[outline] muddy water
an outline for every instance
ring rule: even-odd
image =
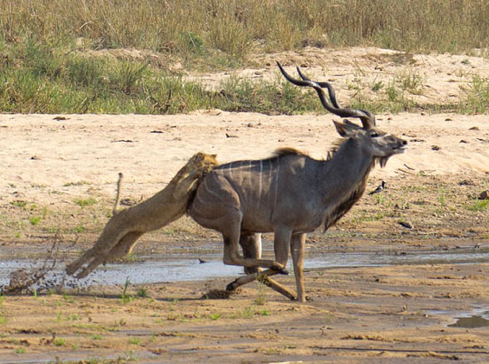
[[[454,311],[436,310],[432,311],[428,311],[427,314],[431,316],[447,316],[451,317],[452,323],[445,325],[449,327],[464,328],[468,329],[473,328],[489,327],[489,307],[481,307],[479,306],[467,312]]]
[[[456,322],[447,326],[452,327],[471,328],[488,327],[489,325],[489,311],[485,311],[484,315],[473,315],[466,317],[458,317]]]
[[[448,325],[448,327],[471,328],[489,327],[489,307],[479,307],[469,312],[464,313],[458,312],[453,315],[455,322]]]
[[[98,269],[84,280],[76,280],[76,286],[125,284],[128,280],[134,284],[165,282],[205,280],[218,277],[233,277],[241,274],[243,268],[224,265],[221,260],[221,254],[207,254],[196,256],[182,255],[142,257],[134,262],[122,264],[109,264]],[[333,253],[308,256],[305,262],[305,268],[313,269],[347,267],[384,266],[410,264],[441,264],[445,263],[460,264],[467,264],[477,262],[489,262],[489,252],[465,251],[458,250],[454,252],[411,252],[402,254],[364,253]],[[20,269],[32,270],[40,265],[32,260],[18,260],[0,260],[0,285],[8,283],[11,272]],[[57,282],[61,279],[66,279],[66,283],[73,282],[73,277],[65,278],[63,272],[64,266],[60,265],[54,270],[52,277],[46,277]],[[199,258],[205,262],[199,262]]]

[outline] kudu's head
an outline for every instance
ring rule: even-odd
[[[334,89],[328,82],[317,82],[309,79],[297,68],[301,80],[292,78],[283,68],[277,61],[279,69],[288,81],[298,86],[306,86],[314,88],[317,93],[324,107],[330,112],[343,118],[349,117],[361,119],[362,127],[347,120],[343,122],[334,121],[337,132],[344,138],[351,138],[356,140],[364,151],[380,162],[381,166],[384,166],[388,159],[393,155],[403,153],[407,145],[407,141],[385,132],[376,127],[375,117],[370,111],[347,108],[342,108],[337,102]],[[328,100],[324,92],[323,88],[327,89],[329,94],[330,100]]]

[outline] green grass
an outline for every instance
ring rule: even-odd
[[[471,83],[465,90],[468,94],[466,102],[462,106],[463,111],[467,113],[482,113],[486,112],[489,104],[489,78],[482,78],[478,76],[474,76]]]
[[[78,186],[87,185],[91,184],[89,182],[82,180],[81,181],[73,182],[68,182],[63,185],[65,187]]]
[[[128,340],[129,344],[140,346],[141,344],[141,342],[139,338],[132,338]]]
[[[0,112],[41,113],[117,113],[166,114],[185,113],[198,109],[218,108],[229,111],[253,111],[271,114],[282,113],[287,114],[321,110],[316,96],[311,92],[304,93],[280,80],[254,82],[232,78],[219,85],[218,91],[208,91],[199,82],[185,81],[180,74],[181,70],[212,71],[257,65],[253,55],[257,53],[304,49],[305,45],[326,48],[356,46],[374,46],[411,52],[468,52],[489,47],[489,7],[480,0],[412,0],[408,7],[403,0],[376,0],[361,2],[354,0],[300,0],[282,1],[238,0],[223,3],[212,0],[178,0],[134,1],[99,0],[81,1],[58,0],[18,1],[0,0]],[[422,109],[408,96],[423,94],[423,76],[410,71],[396,76],[390,85],[375,81],[369,88],[383,96],[383,100],[371,101],[360,93],[352,100],[352,107],[366,108],[374,112],[396,112]],[[427,106],[431,111],[481,113],[486,111],[489,100],[489,80],[475,77],[467,89],[468,99],[455,104]],[[171,66],[178,63],[183,66],[175,71]]]
[[[278,76],[270,80],[252,81],[245,78],[231,77],[221,82],[216,91],[207,90],[203,84],[193,81],[186,81],[180,76],[171,75],[165,71],[141,63],[109,58],[94,58],[78,54],[60,53],[53,49],[46,50],[44,45],[29,42],[11,47],[23,49],[18,50],[20,59],[16,67],[0,68],[0,110],[4,112],[35,113],[112,113],[167,114],[186,113],[199,109],[215,108],[235,112],[258,112],[268,114],[292,114],[308,112],[324,112],[313,90],[303,90],[288,83]],[[423,94],[422,77],[412,71],[396,76],[389,84],[377,83],[368,86],[379,96],[374,99],[362,93],[361,81],[350,86],[357,90],[351,102],[352,107],[370,110],[375,113],[411,111],[427,108],[414,103],[410,96]],[[434,112],[484,112],[489,104],[489,80],[475,77],[466,88],[467,100],[452,104],[427,106]],[[67,185],[78,185],[86,182],[78,182]],[[76,201],[84,208],[83,200]]]
[[[82,199],[76,199],[75,202],[78,205],[82,208],[84,208],[88,206],[91,206],[97,203],[97,201],[92,197],[88,197],[90,198]]]
[[[29,216],[29,221],[31,224],[32,225],[38,225],[38,224],[42,219],[42,217],[38,216],[31,216],[30,218]]]
[[[56,338],[53,340],[53,344],[56,346],[65,346],[66,344],[66,343],[65,339],[60,338]]]
[[[133,295],[128,293],[128,289],[130,284],[130,282],[129,278],[126,278],[126,281],[124,285],[123,291],[121,295],[121,298],[122,302],[124,305],[134,300],[135,298]]]
[[[81,320],[81,318],[78,314],[74,313],[67,317],[67,320],[76,321]]]
[[[146,287],[143,286],[139,288],[137,292],[137,297],[142,298],[148,298],[149,296],[148,297],[148,292]]]
[[[215,321],[220,319],[221,318],[221,314],[219,313],[212,313],[214,314],[210,314],[209,313],[208,318]]]
[[[26,201],[20,200],[16,200],[9,203],[11,204],[11,205],[22,208],[23,210],[27,210],[28,203]]]
[[[471,204],[467,206],[467,209],[470,211],[478,212],[483,211],[489,206],[489,200],[476,200]]]
[[[271,81],[255,83],[245,79],[231,78],[220,85],[219,92],[206,90],[204,86],[198,82],[184,81],[182,77],[171,75],[167,72],[135,61],[113,59],[108,57],[96,58],[53,49],[37,40],[31,38],[25,43],[12,45],[7,53],[14,54],[19,58],[17,65],[0,69],[0,110],[4,112],[35,113],[114,113],[169,114],[184,113],[199,109],[218,108],[229,111],[255,111],[267,113],[288,113],[320,110],[320,105],[312,92],[303,93],[297,88],[278,79]]]

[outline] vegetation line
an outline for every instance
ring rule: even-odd
[[[169,64],[181,64],[181,71],[213,71],[253,66],[253,54],[301,49],[307,46],[323,48],[357,46],[373,46],[412,52],[468,52],[489,47],[489,7],[481,0],[411,0],[408,7],[403,0],[376,0],[361,2],[354,0],[296,0],[288,1],[236,0],[225,2],[210,0],[163,0],[149,1],[85,0],[0,1],[0,112],[43,113],[126,113],[163,114],[187,112],[203,108],[217,108],[233,111],[251,111],[271,113],[320,112],[312,94],[299,92],[277,80],[254,83],[246,80],[231,79],[220,85],[218,92],[209,91],[198,82],[185,82],[179,75],[169,71]],[[487,79],[474,78],[466,100],[449,105],[432,105],[430,111],[485,112],[489,98],[489,83]],[[385,93],[382,103],[364,101],[360,94],[353,106],[392,112],[417,110],[423,108],[403,97],[403,89],[385,87],[380,91]],[[405,86],[416,92],[416,77],[405,80]],[[136,56],[115,55],[117,49],[131,50]]]

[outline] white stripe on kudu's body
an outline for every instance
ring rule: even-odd
[[[262,190],[263,172],[263,162],[264,161],[260,160],[260,168],[258,180],[258,191],[257,198],[258,196],[256,208],[258,210],[260,206],[261,202],[262,194]]]
[[[297,287],[297,299],[304,302],[303,267],[305,234],[323,226],[326,230],[345,214],[358,200],[364,192],[369,172],[377,162],[383,167],[392,155],[402,153],[407,142],[376,128],[374,116],[367,111],[339,107],[334,91],[330,83],[310,81],[299,71],[302,80],[294,79],[279,66],[282,74],[295,85],[312,87],[317,93],[324,107],[329,111],[341,117],[360,118],[362,127],[350,122],[334,122],[336,129],[343,139],[327,160],[315,160],[300,152],[292,149],[279,149],[274,157],[264,160],[235,162],[219,166],[207,175],[197,190],[196,197],[189,207],[188,213],[198,224],[221,232],[224,240],[224,263],[243,266],[247,272],[255,272],[259,267],[270,268],[268,275],[283,271],[291,248]],[[275,260],[260,259],[260,233],[273,232]],[[256,274],[240,278],[227,287],[231,290],[256,278]],[[243,248],[244,257],[238,253],[239,244]],[[328,90],[330,100],[328,100],[323,88]]]
[[[277,205],[278,196],[278,192],[280,173],[280,163],[277,163],[277,167],[275,175],[274,192],[274,196],[273,211]],[[271,170],[272,177],[274,171],[272,167]],[[270,181],[272,181],[274,179],[271,177]]]
[[[234,162],[231,162],[229,165],[228,171],[229,173],[230,178],[233,178],[233,166]]]

